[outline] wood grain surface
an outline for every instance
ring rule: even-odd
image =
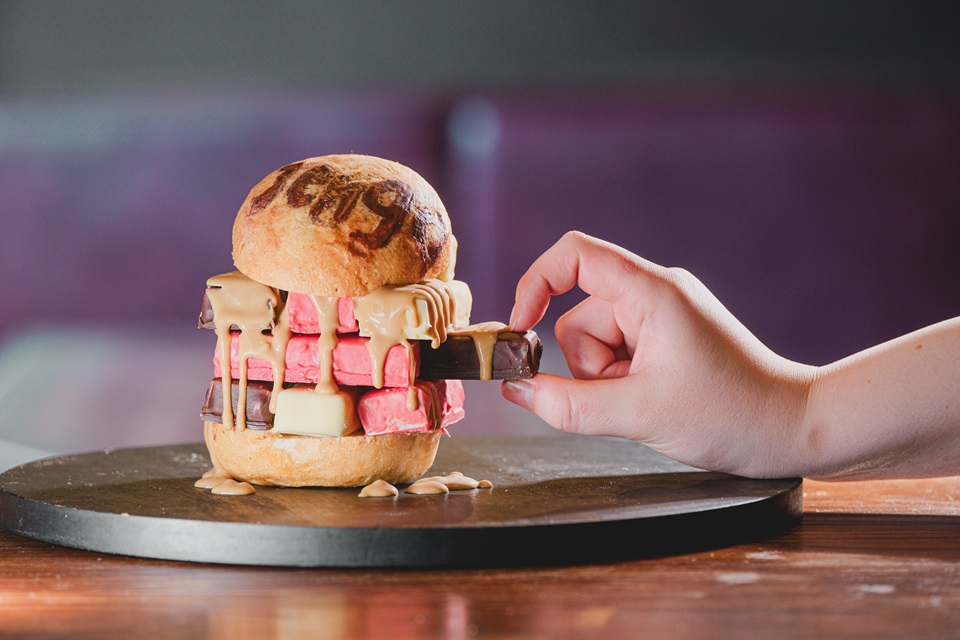
[[[960,634],[960,503],[960,477],[951,479],[847,483],[805,482],[805,518],[796,529],[770,540],[710,551],[632,561],[557,568],[449,570],[378,570],[245,568],[134,559],[63,549],[0,532],[0,637],[357,638],[812,638],[957,638]]]

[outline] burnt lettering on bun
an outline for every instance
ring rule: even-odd
[[[351,249],[363,256],[367,250],[380,249],[389,243],[410,216],[414,195],[411,186],[399,180],[391,179],[369,182],[351,179],[328,164],[321,164],[307,168],[290,184],[285,193],[286,204],[293,209],[305,209],[310,220],[325,227],[332,228],[344,224],[350,216],[367,214],[373,221],[372,228],[366,231],[356,228],[350,230]],[[419,209],[415,217],[413,236],[418,246],[423,248],[423,256],[431,265],[438,258],[442,244],[432,237],[428,241],[427,230],[433,233],[439,218],[429,210]],[[297,162],[278,170],[273,183],[252,197],[247,215],[255,215],[269,205],[283,190],[290,178],[305,163]],[[364,207],[363,211],[357,211],[360,204]]]
[[[338,226],[350,214],[355,206],[361,192],[357,185],[351,183],[347,177],[336,172],[327,165],[321,165],[311,168],[301,174],[286,192],[286,203],[292,207],[309,207],[308,214],[312,221],[327,227]]]
[[[379,218],[373,230],[366,232],[355,230],[351,232],[350,237],[368,249],[378,249],[386,245],[402,226],[409,214],[412,201],[412,191],[408,185],[396,180],[385,180],[369,186],[363,193],[362,200],[367,209]]]
[[[255,215],[274,199],[283,186],[288,176],[296,171],[302,164],[302,162],[298,162],[286,166],[278,170],[276,180],[269,186],[261,192],[250,198],[250,205],[248,211],[248,215]]]

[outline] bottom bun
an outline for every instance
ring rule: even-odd
[[[380,435],[376,436],[352,435],[330,438],[278,434],[267,431],[247,429],[239,430],[227,429],[219,422],[204,422],[205,440],[214,464],[237,480],[259,485],[296,487],[301,486],[343,487],[364,486],[378,479],[394,484],[408,483],[423,475],[433,463],[441,435],[440,429],[424,433]]]

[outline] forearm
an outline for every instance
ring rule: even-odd
[[[838,479],[921,477],[960,474],[960,318],[954,318],[880,345],[821,368],[812,382],[801,428],[798,432],[801,466],[805,476]]]

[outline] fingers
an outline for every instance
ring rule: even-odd
[[[624,296],[637,294],[638,282],[663,269],[619,247],[578,232],[569,232],[537,259],[520,280],[517,287],[516,298],[510,324],[514,330],[523,331],[532,328],[544,315],[551,296],[564,293],[578,286],[588,294],[610,302],[616,301]]]
[[[629,373],[634,345],[628,344],[615,316],[613,306],[609,303],[591,296],[559,318],[555,328],[555,334],[566,359],[568,367],[576,379],[596,379],[620,377]]]
[[[503,381],[501,392],[504,398],[534,413],[551,426],[562,431],[590,435],[608,435],[641,439],[636,418],[637,412],[630,407],[640,398],[628,393],[629,378],[590,381],[576,380],[541,373],[531,379]]]

